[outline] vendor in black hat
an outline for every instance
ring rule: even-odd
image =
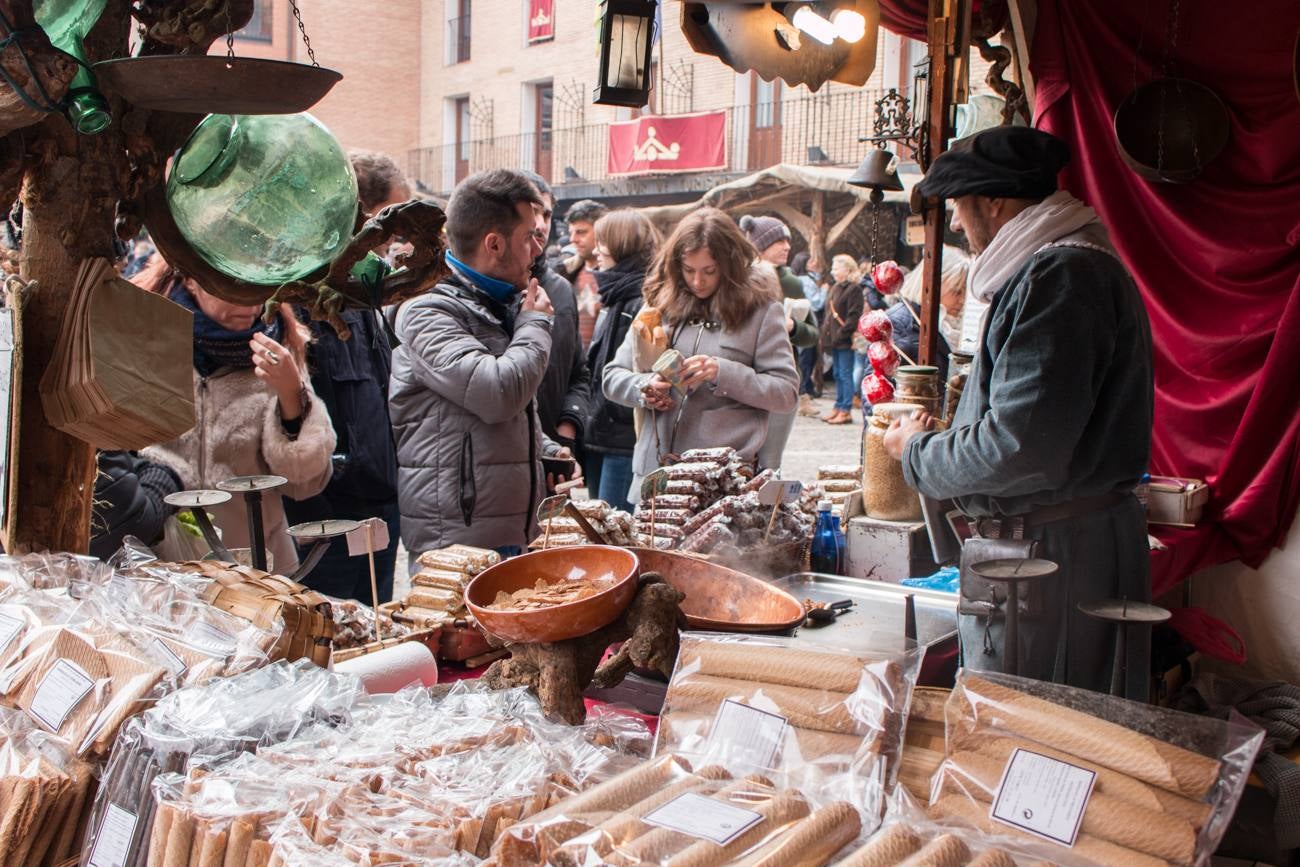
[[[1132,492],[1149,464],[1153,402],[1151,343],[1148,319],[1136,287],[1094,211],[1057,186],[1057,174],[1070,159],[1066,144],[1045,132],[1023,127],[998,127],[963,140],[938,158],[918,187],[921,195],[953,200],[952,229],[965,233],[975,256],[968,278],[973,294],[989,304],[974,365],[950,430],[938,431],[923,412],[901,421],[886,435],[886,448],[902,462],[907,483],[926,496],[954,500],[980,537],[1037,541],[1036,556],[1057,562],[1061,571],[1038,584],[1020,622],[1020,674],[1105,691],[1110,681],[1114,641],[1110,627],[1077,613],[1078,602],[1123,597],[1137,602],[1149,599],[1148,551],[1144,511]],[[1002,586],[983,585],[963,568],[961,635],[964,666],[995,671],[1002,667]],[[1145,697],[1149,672],[1147,642],[1129,640],[1127,695]],[[964,565],[976,554],[981,543],[966,542]]]

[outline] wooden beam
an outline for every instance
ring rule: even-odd
[[[790,226],[798,231],[805,238],[811,240],[814,234],[813,221],[808,215],[789,204],[777,202],[769,205],[768,209],[780,215]]]
[[[862,212],[868,203],[866,199],[858,199],[850,209],[831,229],[827,235],[826,244],[828,248],[833,247],[852,223]]]
[[[813,193],[811,221],[812,227],[812,235],[808,238],[811,257],[819,263],[825,263],[827,255],[827,246],[825,224],[825,191],[818,190]]]
[[[1020,83],[1027,100],[1031,122],[1035,111],[1035,84],[1029,66],[1030,56],[1029,49],[1032,44],[1034,29],[1036,22],[1036,0],[1008,0],[1009,21],[1013,36],[1012,45],[1016,68]]]

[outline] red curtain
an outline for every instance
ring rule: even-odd
[[[1292,76],[1292,60],[1300,12],[1295,0],[1260,0],[1249,7],[1183,8],[1173,59],[1177,74],[1211,87],[1229,107],[1232,135],[1224,152],[1190,185],[1155,184],[1139,179],[1121,160],[1112,130],[1112,112],[1135,85],[1151,79],[1165,49],[1170,7],[1160,0],[1138,3],[1127,0],[1041,0],[1030,65],[1037,84],[1036,125],[1067,140],[1075,157],[1062,175],[1062,184],[1099,211],[1144,295],[1154,332],[1156,393],[1152,473],[1204,478],[1213,489],[1208,519],[1194,530],[1163,534],[1173,550],[1153,557],[1153,590],[1157,595],[1202,568],[1237,557],[1254,567],[1285,538],[1300,501],[1300,107]]]

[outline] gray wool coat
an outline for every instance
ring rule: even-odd
[[[783,304],[774,302],[756,308],[742,327],[732,332],[714,324],[665,322],[670,346],[686,356],[709,355],[719,359],[719,374],[716,386],[700,386],[672,411],[653,413],[654,425],[643,425],[634,450],[634,472],[639,478],[661,466],[663,456],[695,448],[733,446],[745,459],[753,460],[768,438],[769,414],[793,412],[797,404],[798,376],[785,325]],[[641,390],[653,374],[635,372],[633,364],[635,334],[630,328],[627,337],[603,373],[603,388],[607,399],[628,406],[641,406]]]
[[[536,532],[534,510],[546,492],[540,462],[542,451],[541,429],[534,404],[551,351],[551,321],[546,315],[504,307],[454,274],[427,294],[400,307],[395,330],[402,343],[394,352],[389,397],[397,451],[399,500],[403,543],[414,554],[459,543],[483,547],[524,546]]]

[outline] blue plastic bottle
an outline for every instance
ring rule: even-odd
[[[844,537],[839,528],[839,521],[831,512],[832,505],[830,500],[820,500],[818,506],[818,515],[811,550],[810,563],[812,571],[816,573],[838,575],[842,574],[843,564]]]

